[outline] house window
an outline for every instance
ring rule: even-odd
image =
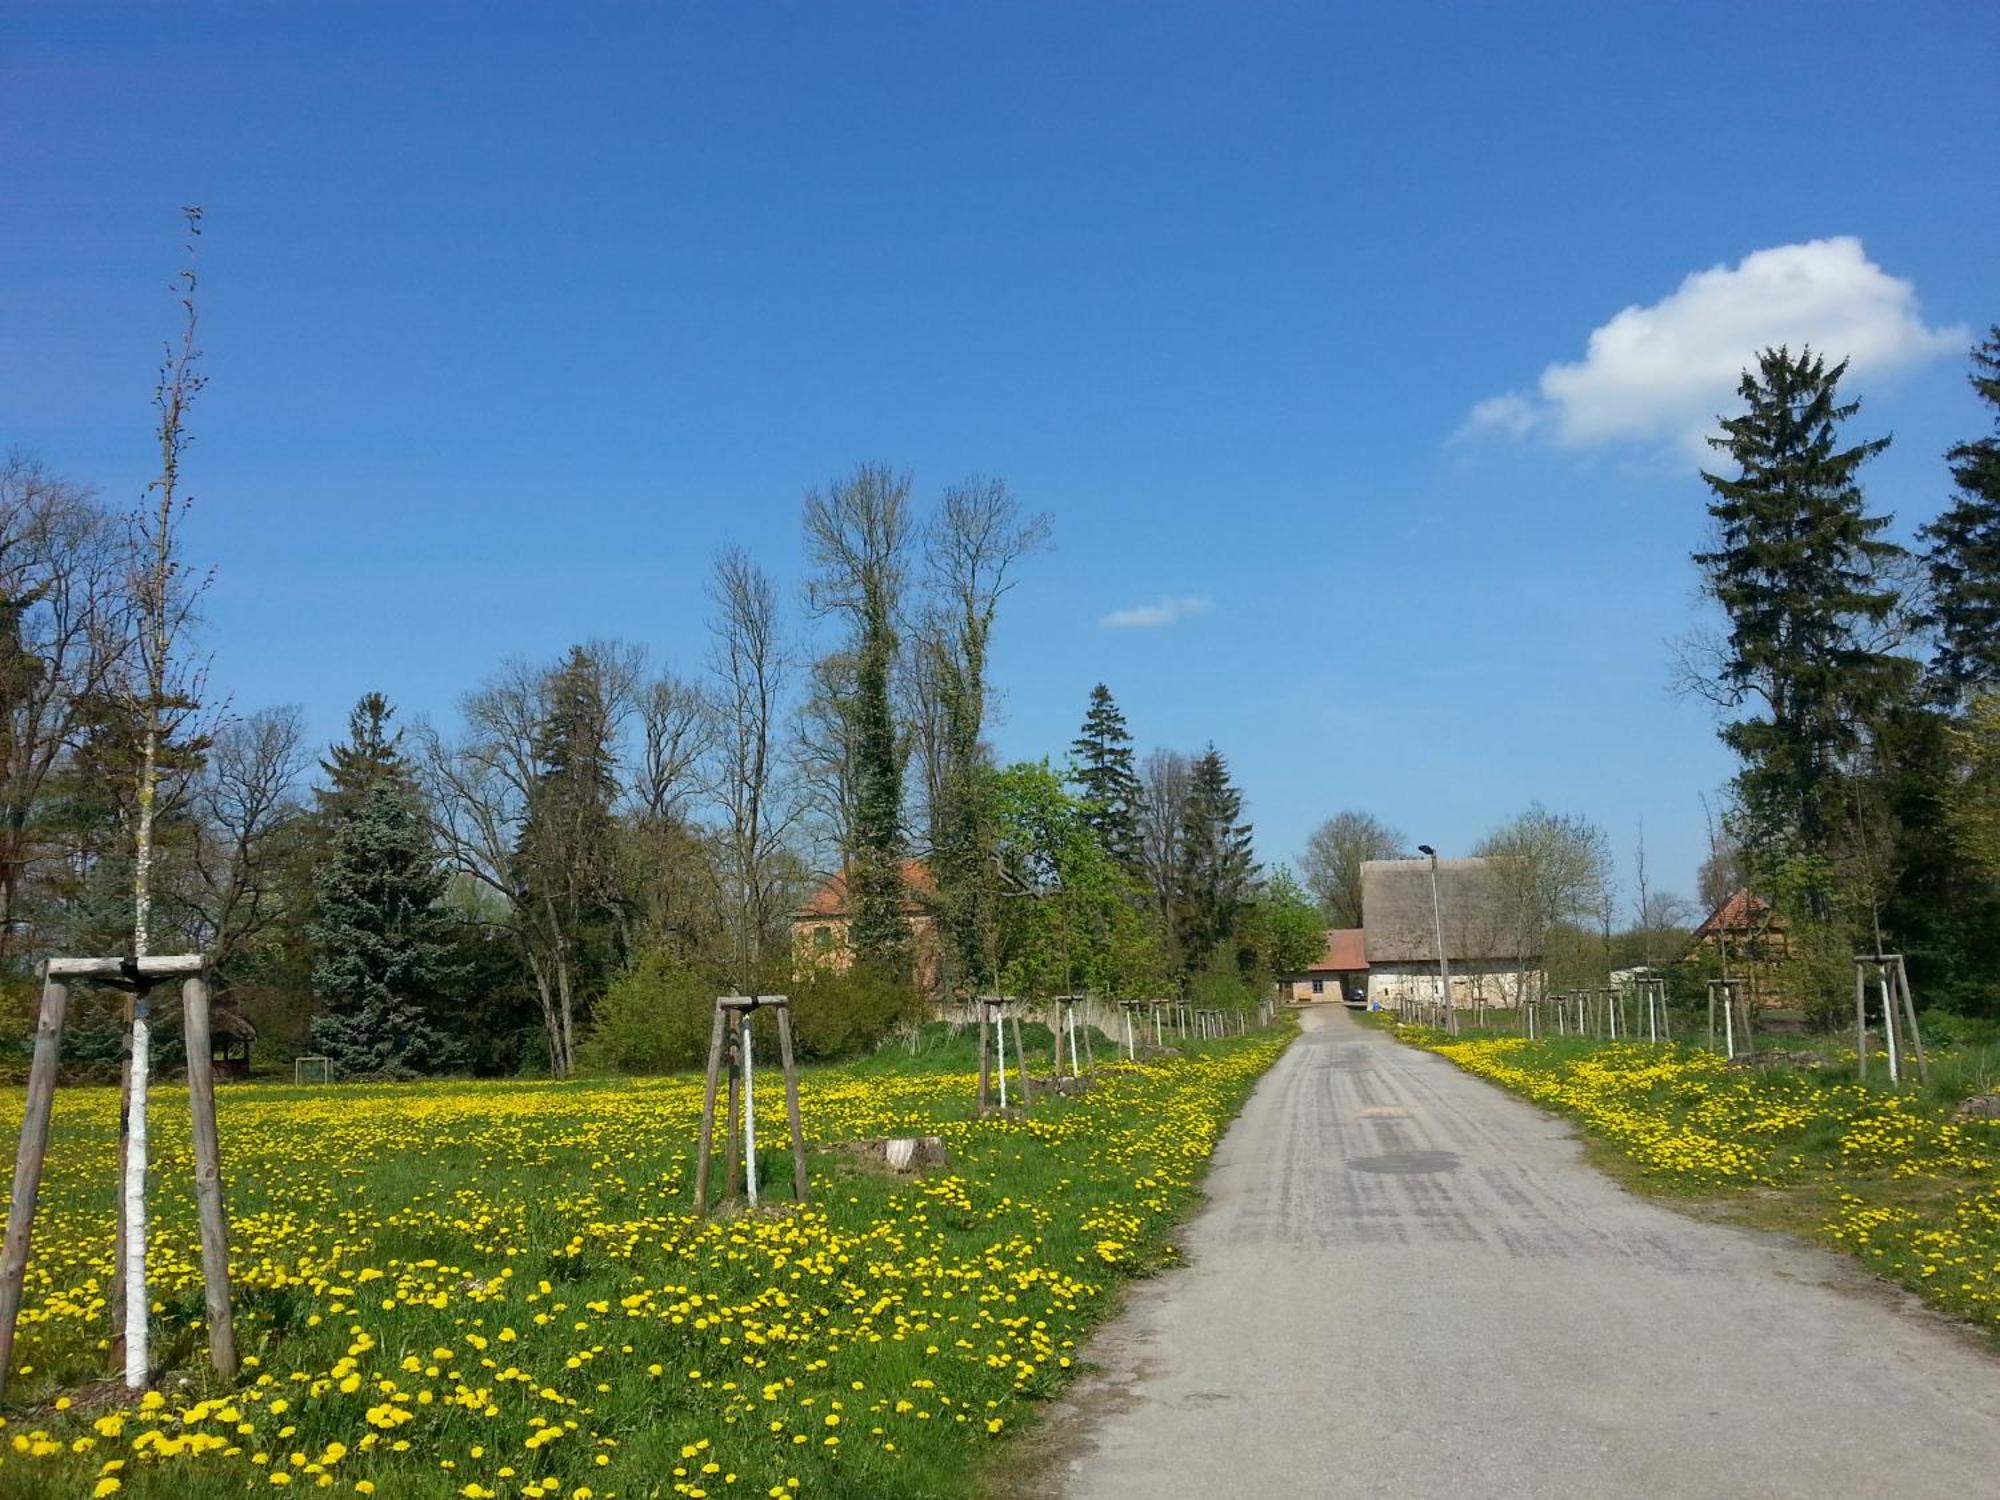
[[[1324,980],[1316,978],[1311,981],[1312,987],[1312,993],[1316,995],[1323,994],[1324,990]]]
[[[833,941],[833,934],[831,928],[824,926],[814,929],[813,940],[815,949],[823,951],[831,948]]]

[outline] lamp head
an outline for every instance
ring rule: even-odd
[[[1436,851],[1430,846],[1426,844],[1421,844],[1418,847],[1419,853],[1434,858],[1436,857]]]

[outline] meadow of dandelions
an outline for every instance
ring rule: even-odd
[[[814,1202],[794,1207],[783,1148],[766,1153],[766,1208],[696,1220],[689,1213],[699,1079],[223,1089],[219,1102],[244,1371],[227,1387],[206,1374],[184,1094],[162,1091],[154,1114],[156,1231],[149,1259],[158,1341],[175,1370],[140,1400],[102,1382],[112,1265],[115,1090],[62,1090],[0,1451],[0,1491],[8,1495],[229,1496],[300,1488],[389,1497],[908,1496],[962,1493],[1029,1404],[1053,1391],[1118,1283],[1161,1262],[1166,1232],[1192,1201],[1216,1138],[1285,1038],[1269,1031],[1149,1063],[1110,1065],[1082,1098],[1040,1101],[1022,1119],[973,1119],[971,1075],[828,1068],[805,1076],[803,1116],[813,1146],[913,1132],[943,1137],[949,1165],[913,1178],[891,1178],[837,1152],[815,1151]],[[0,1103],[0,1140],[19,1126],[19,1091]]]

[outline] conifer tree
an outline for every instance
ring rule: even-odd
[[[617,827],[613,811],[618,785],[611,743],[611,723],[597,662],[579,645],[548,679],[546,702],[533,744],[534,779],[527,789],[525,812],[515,856],[515,884],[521,894],[532,959],[552,981],[556,1008],[551,1036],[553,1070],[562,1077],[573,1070],[578,1017],[615,966],[618,881]]]
[[[312,1043],[347,1077],[395,1078],[439,1071],[461,1063],[459,1047],[433,1024],[431,1012],[448,991],[454,972],[452,919],[442,904],[447,881],[419,792],[386,726],[391,711],[380,695],[370,694],[350,717],[351,740],[333,750],[325,764],[333,781],[323,807],[332,807],[324,851],[314,870],[315,913],[306,931],[315,951],[310,984],[321,1013],[312,1021]]]
[[[329,828],[362,799],[376,782],[406,774],[400,750],[401,731],[389,728],[395,710],[383,694],[372,692],[363,695],[349,715],[347,740],[332,746],[319,764],[327,782],[316,792],[319,817]]]
[[[1136,772],[1131,738],[1125,720],[1105,683],[1094,685],[1082,729],[1071,747],[1072,769],[1069,782],[1077,788],[1084,804],[1086,821],[1104,847],[1127,871],[1136,871],[1141,863],[1140,810],[1144,795]]]
[[[1715,550],[1694,555],[1728,621],[1727,643],[1712,689],[1731,708],[1754,700],[1761,710],[1725,725],[1721,737],[1745,762],[1737,779],[1748,849],[1769,859],[1803,858],[1804,893],[1814,916],[1827,916],[1829,898],[1822,869],[1840,819],[1841,765],[1860,745],[1860,723],[1907,678],[1906,664],[1874,648],[1868,636],[1890,618],[1900,599],[1880,574],[1902,550],[1880,537],[1889,519],[1866,514],[1856,475],[1863,464],[1889,446],[1887,437],[1840,447],[1840,427],[1858,412],[1859,401],[1841,403],[1836,392],[1847,363],[1829,367],[1818,355],[1767,349],[1738,386],[1748,410],[1722,422],[1723,435],[1707,441],[1735,462],[1733,476],[1704,472],[1720,542]]]
[[[1955,700],[1971,692],[2000,685],[2000,325],[1994,325],[1983,343],[1973,348],[1971,385],[1994,412],[1996,434],[1954,446],[1946,455],[1958,490],[1950,507],[1920,533],[1928,543],[1926,561],[1933,592],[1937,645],[1931,668],[1944,695]]]
[[[1256,867],[1252,852],[1252,827],[1242,820],[1242,795],[1231,782],[1224,757],[1211,745],[1194,763],[1181,826],[1179,875],[1175,906],[1176,931],[1182,964],[1189,971],[1200,967],[1222,943],[1236,936],[1238,922],[1253,893]]]

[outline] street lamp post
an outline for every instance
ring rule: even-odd
[[[1456,1012],[1451,1000],[1450,974],[1443,935],[1438,870],[1438,854],[1430,845],[1419,845],[1419,852],[1429,857],[1434,919],[1434,929],[1442,995],[1447,1032],[1457,1035]]]

